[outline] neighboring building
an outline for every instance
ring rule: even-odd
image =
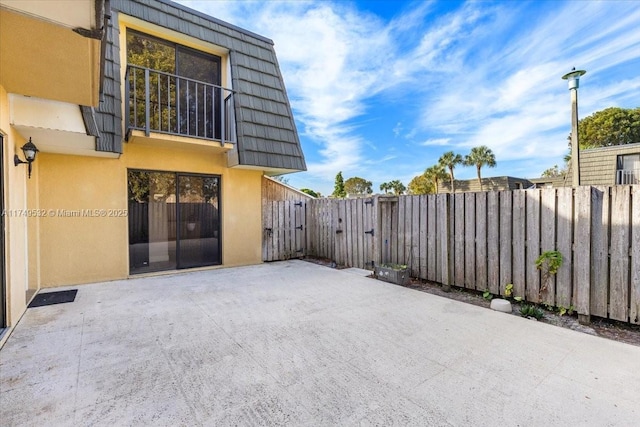
[[[247,265],[261,262],[261,193],[263,177],[307,169],[272,41],[167,0],[78,0],[70,10],[65,1],[32,1],[0,0],[0,136],[2,144],[2,247],[0,327],[15,325],[33,294],[41,288],[127,278],[132,274],[215,265]],[[25,165],[14,166],[13,157],[29,139],[39,148],[30,179]]]
[[[640,143],[629,144],[580,150],[581,185],[604,186],[640,184]],[[494,191],[524,189],[530,188],[534,186],[538,188],[550,188],[567,187],[572,185],[572,174],[570,169],[566,176],[532,178],[527,179],[510,177],[495,177],[482,179],[484,191]],[[468,180],[455,180],[455,192],[480,192],[480,186],[477,178]],[[447,179],[438,183],[438,193],[444,193],[450,192],[450,183]]]
[[[581,172],[580,181],[580,185],[593,185],[608,186],[617,185],[640,184],[640,143],[631,144],[580,150],[580,168]],[[568,183],[571,183],[571,171],[569,171]]]
[[[536,188],[555,188],[562,187],[571,186],[571,181],[565,176],[558,176],[554,177],[549,177],[533,178],[529,180],[534,184]]]
[[[640,184],[640,143],[628,144],[580,150],[580,168],[581,172],[580,185],[605,186]],[[530,179],[539,187],[564,187],[572,185],[572,173],[570,169],[566,177],[544,178]]]
[[[527,179],[505,176],[498,177],[482,178],[482,183],[483,191],[497,191],[523,189],[529,188],[533,185],[531,181]],[[480,184],[478,179],[470,179],[468,180],[454,180],[455,193],[464,192],[480,192]],[[449,193],[451,190],[450,180],[445,179],[438,182],[438,193]]]

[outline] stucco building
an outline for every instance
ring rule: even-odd
[[[198,267],[247,265],[261,262],[261,177],[307,169],[272,41],[268,39],[167,0],[79,0],[69,9],[63,1],[32,2],[0,0],[0,137],[2,141],[2,253],[0,307],[0,328],[15,325],[35,292],[42,288],[127,278],[133,274]],[[22,149],[29,140],[39,149],[33,162],[13,165],[15,155],[25,162]]]

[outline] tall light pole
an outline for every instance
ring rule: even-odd
[[[573,67],[572,71],[562,76],[562,79],[568,80],[568,85],[571,95],[572,113],[571,150],[572,187],[577,188],[580,184],[580,174],[579,151],[578,120],[578,98],[579,78],[587,72],[584,70],[577,70]]]

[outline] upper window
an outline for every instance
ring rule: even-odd
[[[127,30],[127,81],[128,85],[129,119],[128,128],[139,129],[149,132],[157,132],[219,140],[230,140],[230,128],[231,92],[221,87],[221,57],[131,30]]]
[[[221,67],[221,57],[209,54],[132,30],[127,30],[127,54],[128,64],[163,72],[215,85],[221,85],[220,71]]]
[[[620,185],[631,184],[640,184],[640,154],[632,154],[628,155],[618,155],[617,161],[616,184]]]

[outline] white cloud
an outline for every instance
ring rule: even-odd
[[[451,138],[430,138],[423,142],[418,145],[425,146],[446,146],[450,145]]]
[[[301,135],[310,151],[319,155],[307,155],[309,172],[300,180],[312,183],[325,192],[332,187],[335,174],[341,169],[346,176],[359,175],[371,180],[387,181],[401,175],[411,177],[414,170],[420,170],[446,146],[462,153],[475,145],[487,145],[495,152],[501,174],[504,165],[524,175],[539,174],[540,162],[558,163],[565,152],[570,123],[569,92],[560,77],[574,66],[588,70],[580,84],[580,116],[614,105],[636,103],[640,80],[636,73],[627,73],[625,78],[612,77],[622,65],[629,69],[640,66],[640,10],[634,2],[591,1],[587,2],[505,2],[499,3],[469,2],[444,14],[437,14],[442,5],[436,2],[408,3],[400,13],[386,22],[373,15],[356,9],[356,3],[322,1],[256,2],[192,1],[185,4],[273,39]],[[395,109],[410,108],[413,114],[402,118],[391,131],[396,137],[410,129],[404,137],[412,141],[413,148],[424,150],[424,155],[398,152],[392,155],[382,149],[382,141],[369,140],[353,121],[366,122],[370,99],[380,95],[391,98],[388,102]],[[402,154],[407,163],[398,162]]]
[[[394,128],[393,129],[394,136],[397,137],[400,135],[403,130],[403,127],[401,122],[398,122]]]

